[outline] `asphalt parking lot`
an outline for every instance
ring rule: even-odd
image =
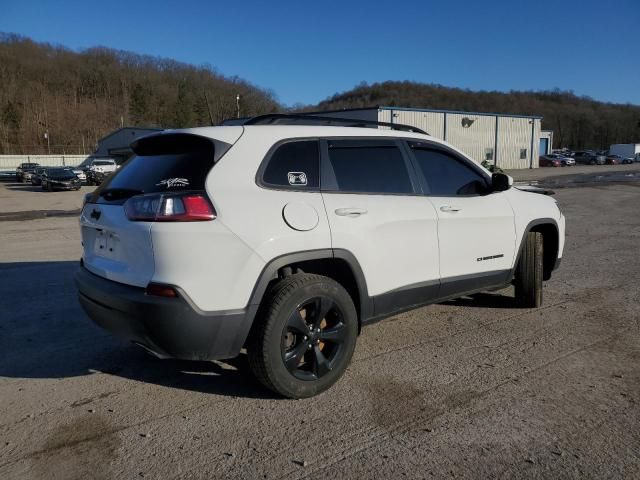
[[[79,209],[83,192],[42,192],[8,182],[0,187],[0,479],[99,478],[443,478],[640,478],[640,179],[629,177],[624,181],[585,183],[577,188],[557,188],[556,197],[567,218],[567,240],[561,268],[545,286],[544,307],[534,310],[513,308],[510,289],[422,308],[365,328],[359,339],[354,360],[343,379],[332,389],[315,398],[295,401],[276,398],[251,378],[244,357],[226,362],[196,363],[157,360],[95,328],[78,306],[72,277],[81,253],[77,218],[62,213]],[[538,176],[561,174],[567,169],[539,169]],[[28,212],[56,210],[52,217]],[[639,169],[619,169],[627,175]]]

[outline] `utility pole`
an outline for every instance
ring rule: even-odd
[[[214,121],[213,116],[211,110],[206,92],[207,91],[203,91],[204,96],[211,124],[211,126],[214,126]]]
[[[237,118],[240,118],[240,96],[238,93],[236,97],[237,111]]]
[[[50,155],[51,154],[50,149],[50,140],[48,130],[44,132],[44,137],[47,141],[48,154]]]

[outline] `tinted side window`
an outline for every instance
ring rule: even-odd
[[[313,140],[311,141],[297,141],[284,143],[273,152],[264,171],[262,178],[263,183],[272,186],[306,189],[319,189],[319,146],[318,141]]]
[[[413,152],[420,170],[429,187],[430,195],[440,195],[455,196],[483,194],[487,192],[487,184],[483,176],[453,156],[443,151],[413,147]]]
[[[339,191],[353,192],[408,194],[413,193],[413,189],[405,161],[398,147],[391,144],[374,144],[368,145],[362,141],[357,147],[350,141],[330,141],[329,146],[329,158],[334,171]]]

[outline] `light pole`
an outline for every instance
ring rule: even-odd
[[[50,154],[50,141],[48,131],[45,131],[44,136],[44,137],[47,141],[47,146],[49,156]]]
[[[240,96],[238,93],[236,97],[237,113],[237,118],[240,118]]]

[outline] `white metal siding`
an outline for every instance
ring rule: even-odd
[[[457,147],[479,163],[486,159],[485,154],[487,149],[494,149],[495,143],[495,116],[464,114],[459,114],[447,113],[446,141]],[[492,156],[495,158],[495,151]]]
[[[505,117],[499,117],[498,122],[498,159],[497,163],[500,168],[507,169],[516,169],[529,168],[530,164],[534,168],[538,168],[538,156],[540,132],[540,119]],[[524,159],[520,158],[521,149],[526,149],[526,154]],[[531,152],[533,142],[533,157],[531,157]]]
[[[444,115],[440,112],[406,111],[408,110],[379,110],[379,121],[384,121],[389,122],[391,112],[393,112],[393,123],[398,123],[417,127],[425,131],[430,135],[443,140],[444,130]]]

